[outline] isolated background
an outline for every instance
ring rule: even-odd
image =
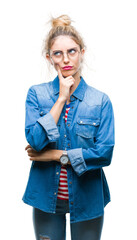
[[[102,236],[102,240],[137,239],[136,226],[137,203],[136,184],[137,180],[136,176],[137,168],[137,144],[136,140],[137,130],[137,100],[136,96],[137,64],[137,13],[136,1],[108,0],[100,1],[102,0],[66,1],[26,0],[20,1],[15,0],[9,1],[0,2],[0,80],[0,96],[1,100],[0,109],[1,114],[0,135],[1,136],[0,193],[1,239],[35,239],[33,230],[32,219],[32,208],[21,201],[26,186],[31,162],[30,162],[24,149],[27,143],[25,137],[24,131],[25,115],[25,101],[28,88],[32,85],[52,80],[56,73],[50,74],[45,61],[41,54],[42,41],[48,31],[50,26],[45,23],[50,20],[50,16],[56,17],[62,14],[68,14],[75,21],[73,24],[80,32],[84,39],[87,47],[86,62],[88,66],[84,65],[83,76],[87,83],[95,87],[108,94],[113,104],[115,116],[116,138],[116,143],[112,163],[109,167],[104,168],[110,188],[112,201],[105,209],[105,218]],[[67,214],[67,240],[70,240],[69,218],[69,214]]]

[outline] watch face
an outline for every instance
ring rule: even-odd
[[[66,156],[61,156],[60,161],[61,159],[61,163],[65,165],[66,164],[68,163],[68,157]]]

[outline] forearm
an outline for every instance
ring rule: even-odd
[[[65,100],[64,99],[59,97],[56,102],[53,106],[51,110],[50,111],[51,114],[54,119],[55,123],[57,124],[58,121],[63,108],[65,103]]]
[[[49,155],[49,159],[51,159],[50,156],[52,156],[52,160],[55,161],[60,162],[60,158],[63,153],[63,150],[57,150],[51,149],[53,150],[48,150],[50,155]],[[69,165],[71,165],[70,159],[68,162]],[[47,156],[48,158],[48,155],[46,155],[48,153],[45,153],[46,158]]]
[[[60,158],[63,152],[63,150],[49,149],[43,150],[40,152],[35,151],[29,144],[25,149],[26,151],[27,149],[28,155],[30,158],[30,160],[35,161],[40,161],[44,162],[55,161],[60,162]],[[70,160],[68,164],[72,164],[70,162]]]
[[[36,122],[31,127],[28,120],[26,123],[25,132],[26,138],[28,142],[36,151],[40,151],[50,142],[55,142],[59,139],[60,135],[58,131],[57,125],[56,124],[51,114],[48,112],[47,114],[42,117],[39,117]]]
[[[49,157],[51,159],[50,157],[52,157],[52,160],[55,161],[60,162],[60,158],[63,152],[63,150],[59,150],[51,149],[52,150],[48,150],[49,152],[48,151]],[[45,153],[45,156],[47,154],[47,150]],[[48,158],[48,155],[47,156]]]
[[[52,159],[52,160],[60,162],[60,158],[63,153],[63,150],[48,150],[51,151]],[[68,162],[69,165],[71,165],[70,159]],[[53,152],[53,156],[52,154]]]
[[[77,175],[80,176],[87,171],[91,170],[95,170],[110,165],[112,157],[114,145],[109,145],[111,146],[103,146],[98,149],[91,148],[85,149],[80,148],[68,150],[67,152],[72,166]]]
[[[42,111],[40,112],[35,91],[36,90],[32,87],[31,87],[28,92],[26,100],[26,107],[25,128],[25,133],[27,141],[35,150],[40,151],[49,143],[52,142],[56,142],[60,136],[58,131],[57,124],[59,118],[63,107],[65,103],[65,99],[61,97],[59,97],[54,105],[51,110],[51,112],[46,111],[44,112]]]

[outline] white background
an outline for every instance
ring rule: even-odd
[[[21,199],[25,189],[31,164],[24,149],[27,143],[25,139],[24,129],[25,117],[25,101],[28,88],[32,85],[52,80],[56,73],[50,75],[45,61],[41,54],[42,41],[49,28],[46,23],[52,16],[56,17],[62,14],[67,14],[75,21],[73,24],[81,34],[87,46],[86,60],[88,67],[84,66],[83,77],[87,83],[107,93],[112,101],[115,115],[116,143],[112,163],[109,167],[104,168],[110,188],[112,201],[105,209],[105,217],[102,236],[102,240],[137,239],[136,226],[137,204],[136,184],[137,158],[136,150],[137,146],[136,138],[137,132],[137,106],[136,92],[137,68],[137,12],[136,1],[109,0],[71,1],[67,1],[25,0],[21,1],[17,0],[8,1],[4,0],[0,5],[0,76],[1,118],[0,130],[1,140],[1,156],[0,193],[1,239],[18,239],[22,240],[27,239],[35,239],[33,230],[32,219],[32,208],[23,203]],[[67,214],[67,240],[70,240],[69,218],[69,214]]]

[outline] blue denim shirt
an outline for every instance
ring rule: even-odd
[[[104,208],[110,200],[110,192],[104,172],[102,168],[110,165],[114,146],[114,120],[112,104],[108,96],[104,93],[88,85],[85,81],[82,76],[79,84],[73,93],[70,97],[71,102],[66,125],[65,120],[65,113],[66,103],[64,106],[57,124],[55,123],[54,119],[50,113],[50,110],[58,99],[59,95],[59,80],[58,76],[53,81],[32,86],[29,88],[26,100],[26,109],[25,132],[27,141],[35,150],[40,151],[44,148],[67,150],[71,165],[67,165],[68,186],[69,196],[70,222],[72,223],[87,220],[101,216],[104,212]],[[55,213],[61,166],[60,162],[55,161],[45,162],[33,161],[31,167],[28,181],[25,192],[23,197],[23,201],[28,204],[49,213]]]

